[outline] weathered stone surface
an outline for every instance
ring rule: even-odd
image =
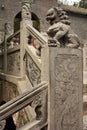
[[[18,89],[16,85],[11,83],[4,80],[2,81],[3,85],[3,91],[2,92],[3,100],[7,102],[11,100],[20,95],[20,92],[19,94]],[[23,109],[13,115],[13,119],[15,123],[17,128],[20,128],[18,127],[22,126],[29,121],[29,118],[27,113],[25,109]],[[28,109],[28,107],[25,108]]]
[[[11,74],[14,74],[19,75],[20,73],[20,52],[14,52],[16,53],[11,53],[7,55],[7,60],[8,58],[7,63],[7,72]]]
[[[48,37],[49,35],[48,44],[50,46],[54,46],[56,43],[56,46],[63,47],[78,48],[80,45],[80,41],[78,37],[75,33],[72,33],[72,29],[70,27],[71,23],[70,19],[67,14],[63,9],[58,6],[54,8],[52,8],[47,11],[46,20],[49,22],[50,26],[47,31]]]
[[[26,73],[33,87],[41,82],[41,72],[37,65],[36,64],[28,53],[26,51]]]
[[[23,3],[22,1],[22,19],[27,19],[31,20],[31,6],[28,1],[24,1]]]
[[[65,48],[48,48],[50,49],[46,50],[45,51],[46,47],[43,51],[45,55],[48,53],[49,56],[46,56],[45,59],[44,58],[45,63],[43,67],[43,75],[42,73],[43,80],[46,80],[45,76],[50,77],[49,79],[48,77],[49,83],[49,94],[48,115],[48,130],[82,130],[83,128],[83,121],[82,116],[83,118],[82,101],[82,82],[83,84],[82,77],[82,50],[73,49]],[[48,68],[46,68],[47,61],[49,64]],[[49,57],[49,60],[46,58],[47,57]]]

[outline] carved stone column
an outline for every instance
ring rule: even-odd
[[[45,47],[42,51],[42,80],[46,81],[47,80],[49,81],[48,96],[48,130],[82,130],[83,128],[83,111],[82,106],[83,108],[82,94],[83,78],[82,74],[83,72],[83,68],[82,61],[83,63],[82,56],[82,50],[78,49],[68,48],[61,48],[49,47],[51,48]]]
[[[25,53],[25,44],[29,43],[28,42],[28,38],[29,34],[27,27],[28,24],[32,26],[31,13],[31,5],[29,1],[25,1],[23,2],[22,3],[22,12],[21,10],[22,14],[22,20],[20,26],[20,64],[21,76],[24,76],[25,72],[25,62],[23,60]]]
[[[27,19],[31,20],[31,3],[28,2],[30,1],[23,1],[22,4],[22,20],[26,20]]]

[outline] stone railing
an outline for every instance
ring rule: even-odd
[[[7,49],[11,49],[17,47],[19,44],[20,46],[20,30],[16,32],[7,38]]]
[[[8,37],[5,36],[4,42],[2,44],[2,48],[3,48],[1,53],[0,54],[1,66],[2,64],[1,68],[1,72],[4,72],[5,73],[17,75],[19,72],[19,76],[20,74],[19,70],[20,72],[20,59],[19,61],[20,57],[20,32],[19,31],[14,34]]]
[[[4,105],[0,107],[0,123],[3,128],[3,120],[4,120],[15,113],[27,106],[29,105],[33,108],[34,108],[36,115],[36,117],[34,121],[29,123],[33,124],[32,123],[34,124],[32,125],[27,126],[29,127],[28,130],[32,128],[32,130],[35,130],[33,129],[39,127],[40,130],[44,125],[45,127],[45,125],[47,121],[47,107],[46,109],[47,105],[46,106],[47,102],[47,94],[48,84],[46,82],[42,82],[31,91],[29,91],[8,102]],[[19,129],[21,130],[21,128]]]
[[[25,20],[24,22],[23,20],[21,24],[23,24],[22,29],[14,34],[8,37],[4,36],[6,37],[4,42],[3,43],[3,50],[0,54],[0,60],[1,62],[0,67],[0,71],[6,74],[10,74],[11,75],[24,77],[26,74],[29,79],[30,82],[33,87],[39,83],[41,82],[41,48],[43,48],[47,43],[47,39],[31,25],[30,26],[29,21]],[[30,35],[31,37],[31,43],[29,43],[30,39]]]
[[[25,59],[26,65],[25,70],[28,77],[33,87],[37,84],[41,82],[41,48],[43,48],[47,43],[47,41],[42,34],[32,27],[31,25],[27,24],[26,23],[26,27],[27,31],[26,29],[28,36],[28,42],[29,42],[29,41],[32,43],[26,43],[28,44],[25,43],[25,54],[24,59],[25,57],[24,61]],[[29,38],[30,36],[31,38],[31,42],[30,39]]]
[[[2,62],[0,68],[3,69],[1,72],[12,75],[19,76],[24,78],[27,74],[27,78],[28,77],[30,82],[33,87],[39,83],[41,82],[41,48],[43,48],[47,43],[47,39],[39,32],[33,27],[32,26],[30,16],[24,15],[22,13],[23,17],[22,20],[20,24],[20,31],[19,31],[14,34],[10,36],[6,33],[5,36],[3,46],[3,51],[0,55],[0,59]],[[29,5],[27,6],[25,5],[29,3],[27,3],[25,2],[23,6],[27,7],[31,5]],[[31,15],[30,13],[29,15]]]
[[[46,110],[47,112],[46,104],[44,105],[44,102],[47,101],[43,96],[43,102],[41,105],[41,106],[36,105],[39,101],[39,93],[38,95],[34,101],[29,100],[29,95],[34,99],[33,95],[30,94],[33,92],[34,94],[34,90],[33,87],[35,87],[37,90],[36,86],[40,83],[41,83],[41,56],[37,54],[38,48],[39,47],[34,46],[33,41],[32,44],[27,43],[29,39],[30,38],[26,37],[31,35],[33,40],[38,43],[38,44],[40,48],[40,54],[41,52],[41,48],[43,48],[46,43],[47,45],[47,42],[43,36],[36,30],[30,25],[27,22],[26,27],[25,24],[26,22],[22,21],[25,23],[22,23],[25,27],[24,29],[23,25],[21,30],[10,36],[5,39],[4,47],[3,51],[4,53],[0,55],[3,55],[3,64],[5,65],[3,70],[0,74],[0,78],[4,81],[10,82],[16,85],[18,90],[19,89],[22,91],[18,94],[25,93],[23,92],[26,91],[33,90],[27,94],[27,99],[24,98],[26,94],[18,97],[18,98],[12,100],[2,107],[0,109],[1,113],[0,116],[0,120],[2,120],[6,118],[14,113],[19,112],[20,109],[24,108],[25,111],[30,111],[29,107],[33,107],[31,106],[33,103],[36,115],[38,115],[41,116],[41,119],[43,118],[42,115],[46,113],[46,114],[44,117],[45,120],[47,116]],[[27,126],[29,128],[27,129],[32,129],[32,130],[38,127],[40,127],[37,129],[41,129],[41,128],[46,126],[47,124],[47,120],[43,123],[39,123],[42,121],[40,120],[35,120],[33,123],[30,122],[21,128],[19,128],[25,130]],[[42,112],[39,111],[36,109],[41,109]],[[40,93],[46,97],[45,94]],[[23,107],[28,106],[27,109]],[[26,86],[26,87],[24,91],[24,86]],[[27,75],[28,79],[25,78]],[[27,101],[24,102],[23,100],[27,100]],[[36,116],[36,118],[38,118],[40,117]],[[30,89],[28,88],[32,88],[33,89]],[[28,103],[26,104],[25,102],[26,102]],[[38,112],[38,114],[37,114],[37,110]],[[41,100],[40,102],[42,102]],[[44,106],[44,110],[43,109]],[[30,81],[27,81],[28,80]],[[30,125],[31,124],[33,125]]]
[[[41,33],[36,30],[36,29],[31,26],[32,25],[27,24],[27,28],[29,32],[29,33],[33,38],[38,40],[41,47],[45,47],[43,46],[47,44],[47,40],[45,39],[43,35],[41,35]]]
[[[35,87],[36,89],[37,84],[41,83],[41,57],[37,55],[37,52],[38,48],[36,48],[33,44],[29,44],[28,41],[29,40],[27,36],[31,35],[34,40],[37,41],[38,41],[39,46],[42,48],[46,43],[46,42],[43,36],[31,26],[28,26],[29,20],[25,27],[25,22],[23,20],[21,24],[23,24],[22,29],[14,34],[8,37],[7,38],[5,41],[6,45],[4,46],[4,50],[5,54],[3,56],[3,64],[5,65],[3,70],[0,74],[0,77],[3,81],[4,83],[4,79],[8,82],[10,82],[16,85],[18,90],[19,91],[19,88],[21,92],[18,93],[24,95],[18,97],[18,98],[11,101],[6,104],[8,105],[3,106],[3,112],[0,108],[2,115],[2,117],[0,114],[0,119],[2,120],[8,116],[13,115],[11,114],[15,113],[21,109],[24,108],[23,110],[27,111],[26,112],[25,114],[29,112],[31,114],[30,107],[32,107],[31,104],[35,105],[34,106],[34,108],[31,108],[31,109],[35,109],[33,110],[38,111],[37,109],[42,109],[43,113],[38,112],[39,116],[41,116],[42,119],[42,115],[47,111],[46,104],[45,105],[44,104],[44,101],[48,101],[47,100],[43,100],[43,103],[38,108],[38,105],[36,105],[39,101],[39,93],[37,97],[37,101],[29,101],[29,96],[34,91],[33,87]],[[41,120],[34,120],[32,123],[29,120],[28,124],[24,125],[23,128],[20,128],[21,129],[25,130],[27,126],[29,128],[27,129],[32,129],[32,130],[38,127],[38,129],[42,129],[41,128],[46,126],[47,124],[47,119],[44,123],[40,123],[41,121]],[[21,102],[22,101],[25,99],[22,96],[25,95],[23,93],[27,90],[27,91],[31,90],[27,96],[27,101]],[[24,107],[25,102],[27,102],[27,108]],[[31,120],[31,115],[32,114],[28,115],[30,120]],[[47,116],[47,113],[44,117],[45,120]],[[16,40],[16,39],[19,39],[18,44]],[[24,91],[24,86],[26,86],[25,90]],[[42,105],[44,105],[44,110],[43,109]],[[32,99],[34,99],[32,94]],[[45,95],[45,93],[43,94],[40,95]],[[26,76],[28,77],[26,80]],[[35,117],[38,118],[38,116]],[[11,112],[13,113],[8,113]],[[38,38],[39,36],[39,40]],[[42,45],[41,43],[42,41]],[[41,100],[40,102],[42,102]],[[19,126],[17,127],[19,128]]]

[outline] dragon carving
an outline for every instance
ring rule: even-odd
[[[47,33],[49,37],[48,44],[50,46],[54,46],[65,47],[78,48],[80,45],[80,41],[77,35],[73,32],[72,31],[70,26],[71,24],[70,20],[66,13],[63,9],[59,7],[57,7],[49,9],[46,16],[46,20],[49,22],[50,26],[48,29]]]

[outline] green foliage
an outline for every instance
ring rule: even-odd
[[[81,0],[79,3],[79,7],[83,8],[87,8],[87,0]]]
[[[73,6],[78,7],[78,3],[74,2]]]

